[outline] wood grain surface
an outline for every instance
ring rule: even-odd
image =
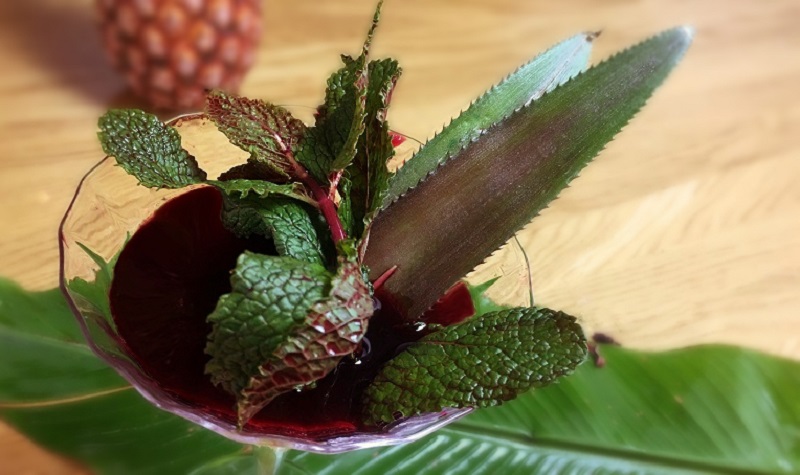
[[[478,94],[540,50],[578,31],[604,29],[595,49],[594,61],[670,25],[689,24],[696,28],[696,40],[684,62],[639,115],[548,211],[518,235],[531,261],[537,301],[579,316],[591,330],[607,332],[633,348],[666,348],[709,342],[740,344],[792,358],[800,358],[800,74],[800,3],[795,0],[645,0],[584,1],[494,0],[398,0],[388,2],[373,52],[399,58],[405,71],[395,95],[390,119],[393,127],[421,140],[431,135]],[[91,0],[4,0],[0,8],[0,273],[34,290],[57,286],[56,228],[80,177],[102,156],[94,134],[96,119],[108,106],[135,105],[121,80],[106,66],[94,27]],[[339,52],[357,52],[373,7],[373,0],[272,0],[265,4],[265,33],[256,66],[245,81],[242,93],[282,104],[314,106],[322,99],[324,78],[337,66]],[[43,452],[5,426],[0,426],[0,474],[83,474],[78,466]],[[511,245],[492,259],[511,268],[520,263],[519,249]]]

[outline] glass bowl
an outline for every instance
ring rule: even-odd
[[[211,409],[203,401],[165,387],[134,356],[111,315],[109,293],[116,258],[134,233],[165,203],[206,185],[199,185],[178,190],[154,190],[139,186],[136,179],[129,175],[110,157],[106,157],[91,169],[79,185],[60,227],[61,286],[92,350],[125,378],[149,401],[158,407],[241,443],[296,449],[322,453],[335,453],[413,441],[468,414],[472,409],[452,409],[400,419],[384,427],[361,430],[280,430],[248,424],[241,430],[237,429],[235,415]],[[209,177],[215,177],[232,166],[246,162],[247,154],[231,144],[202,113],[175,118],[169,122],[181,135],[184,148],[194,155]],[[399,147],[397,160],[401,162],[410,156],[415,144],[407,142]]]

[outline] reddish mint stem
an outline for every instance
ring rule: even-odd
[[[330,229],[332,239],[335,244],[347,237],[339,218],[336,206],[330,197],[304,167],[299,163],[289,154],[295,176],[310,189],[313,197],[316,201]]]
[[[332,239],[335,244],[347,237],[339,218],[336,206],[331,198],[335,191],[336,183],[332,184],[331,190],[330,194],[325,192],[316,180],[309,174],[307,169],[296,160],[291,150],[283,141],[280,135],[272,130],[268,130],[271,134],[292,167],[291,171],[295,176],[299,180],[310,189],[330,229]]]
[[[311,189],[313,195],[317,202],[324,217],[330,228],[332,239],[335,244],[347,237],[339,218],[336,206],[327,193],[317,184],[315,180],[311,179],[310,182],[305,182],[307,186]]]

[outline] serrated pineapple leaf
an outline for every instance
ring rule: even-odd
[[[572,37],[554,46],[519,68],[476,100],[461,114],[430,140],[410,159],[403,165],[391,179],[382,206],[386,207],[420,182],[431,172],[493,125],[508,117],[515,111],[570,79],[587,68],[595,33],[584,33]]]
[[[241,394],[238,406],[239,423],[241,427],[277,396],[285,392],[321,379],[336,367],[341,358],[353,352],[366,332],[368,319],[373,314],[373,302],[367,285],[363,279],[360,266],[353,257],[341,260],[339,270],[331,281],[330,292],[327,298],[314,304],[305,319],[305,323],[280,345],[259,369],[259,374],[252,378],[248,386]],[[350,244],[343,252],[347,255],[355,254]]]
[[[573,316],[543,308],[515,308],[485,314],[426,336],[389,361],[380,371],[363,395],[363,415],[366,424],[394,421],[397,411],[405,417],[426,412],[437,412],[444,408],[483,407],[501,404],[532,388],[542,387],[571,372],[586,358],[586,342],[581,329]]]
[[[415,318],[428,308],[456,281],[465,275],[539,213],[624,126],[636,113],[679,61],[690,44],[692,35],[687,28],[677,28],[658,35],[614,56],[540,98],[489,130],[479,139],[456,155],[401,199],[379,213],[373,224],[365,259],[373,280],[395,265],[399,269],[386,283],[386,289],[393,293],[409,318]]]
[[[361,236],[367,223],[371,220],[375,212],[380,206],[391,176],[387,163],[395,154],[386,117],[387,111],[395,85],[401,73],[398,63],[393,58],[370,62],[369,68],[369,83],[367,97],[366,120],[365,131],[360,138],[355,159],[346,171],[352,183],[350,198],[353,215],[353,236]]]
[[[137,109],[115,109],[109,111],[98,120],[99,130],[98,136],[105,154],[114,157],[119,165],[138,180],[141,185],[152,188],[180,188],[206,180],[206,173],[200,169],[196,159],[182,148],[180,135],[175,129],[162,123],[156,116]]]
[[[239,258],[231,277],[231,292],[220,297],[215,310],[207,317],[212,328],[205,351],[211,358],[206,367],[206,373],[210,375],[212,382],[233,394],[237,394],[248,385],[250,378],[258,373],[259,366],[269,359],[278,346],[288,338],[298,325],[302,325],[310,308],[313,304],[326,298],[330,290],[331,275],[323,266],[285,257],[267,256],[245,251]]]
[[[250,153],[254,160],[267,166],[279,176],[289,176],[293,169],[292,164],[287,155],[294,153],[298,143],[306,132],[305,124],[291,115],[286,109],[257,99],[250,99],[229,94],[219,91],[213,91],[206,98],[206,112],[220,130],[233,144]]]
[[[305,166],[314,178],[321,183],[328,183],[330,174],[346,168],[354,159],[358,142],[365,128],[367,89],[369,77],[367,60],[372,39],[380,18],[381,2],[377,5],[371,26],[359,57],[355,59],[348,56],[342,56],[344,67],[332,74],[328,80],[324,105],[319,106],[315,126],[309,130],[301,143],[297,158],[298,162]]]

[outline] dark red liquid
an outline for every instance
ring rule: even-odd
[[[204,352],[207,336],[212,329],[205,319],[213,310],[220,295],[230,291],[229,277],[239,254],[246,249],[274,255],[274,249],[268,240],[241,240],[223,227],[220,218],[222,201],[218,191],[212,188],[199,188],[167,202],[135,233],[119,257],[110,293],[111,308],[118,330],[136,361],[164,390],[186,403],[235,423],[235,398],[212,385],[203,370],[209,358]],[[380,308],[371,319],[361,351],[342,360],[335,370],[310,390],[286,393],[278,397],[250,422],[248,429],[260,432],[320,440],[353,432],[374,429],[362,426],[359,401],[362,393],[382,366],[406,346],[426,334],[425,324],[408,323],[393,309],[390,296],[377,293],[376,303]],[[455,287],[422,318],[428,323],[452,324],[474,313],[472,302],[464,285]]]

